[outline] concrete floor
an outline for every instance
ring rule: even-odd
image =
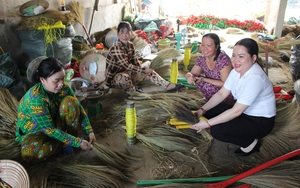
[[[139,167],[133,173],[135,179],[133,183],[127,186],[130,187],[142,187],[135,184],[141,180],[152,180],[163,175],[162,174],[158,175],[164,166],[166,161],[158,161],[153,151],[139,141],[135,144],[129,147],[126,140],[126,134],[124,129],[120,128],[111,130],[104,136],[99,134],[97,140],[104,145],[114,151],[130,154],[130,155],[139,157],[142,161],[131,161],[132,165]],[[231,144],[223,143],[217,140],[213,140],[210,149],[206,154],[207,156],[202,159],[204,161],[208,160],[208,167],[212,169],[216,168],[218,171],[213,173],[218,176],[225,176],[239,173],[246,169],[253,167],[257,163],[255,154],[251,157],[241,158],[243,157],[236,157],[233,153],[237,148],[237,146]],[[171,165],[174,171],[171,178],[186,178],[203,177],[203,166],[197,161],[190,160],[193,159],[204,156],[196,153],[201,152],[201,148],[197,148],[196,150],[188,154],[184,157],[180,154],[175,152],[168,154],[173,161]],[[292,84],[290,79],[290,75],[287,68],[275,68],[273,67],[268,70],[270,78],[274,85],[280,86],[286,90],[292,89]],[[112,90],[107,93],[107,96],[100,100],[103,106],[104,111],[109,107],[118,104],[123,103],[124,105],[128,95],[120,90]],[[151,89],[153,92],[153,87],[156,87],[157,92],[161,92],[156,86],[147,87],[143,90]],[[95,120],[95,122],[99,127],[99,119],[101,119],[101,115],[96,120],[92,118],[91,121]],[[126,125],[121,123],[120,126],[123,127]],[[174,172],[179,171],[180,175]],[[181,91],[185,93],[186,89]],[[165,187],[170,187],[166,185]]]
[[[142,160],[136,161],[131,161],[132,166],[138,167],[133,173],[134,178],[132,184],[127,185],[127,187],[141,187],[136,184],[140,180],[145,180],[162,179],[159,177],[170,178],[193,178],[207,176],[203,172],[203,166],[198,160],[208,162],[207,168],[217,170],[211,172],[213,176],[222,176],[231,175],[243,172],[244,170],[254,166],[257,164],[256,158],[259,154],[254,154],[249,157],[244,158],[234,156],[233,151],[237,149],[237,146],[231,144],[223,143],[217,140],[213,140],[210,149],[203,155],[201,154],[201,147],[184,155],[177,152],[168,153],[168,156],[171,161],[164,161],[164,158],[157,161],[157,153],[150,149],[145,145],[139,141],[135,144],[129,147],[126,140],[126,134],[124,129],[125,123],[121,122],[118,128],[111,129],[108,127],[102,127],[107,132],[104,134],[102,133],[97,135],[97,140],[111,150],[132,155],[140,158]],[[291,80],[291,76],[288,63],[280,63],[281,66],[268,67],[268,75],[274,86],[281,86],[286,91],[293,89],[293,83]],[[125,105],[127,100],[128,94],[121,90],[115,89],[111,89],[99,100],[102,104],[104,113],[113,106],[123,104]],[[143,87],[145,93],[160,92],[165,92],[161,88],[154,86]],[[101,119],[102,115],[90,119],[93,126],[101,127],[101,122],[107,121],[105,119]],[[168,164],[170,169],[165,170],[169,174],[161,174],[163,170]],[[185,94],[189,90],[183,89],[177,93],[180,94]],[[180,77],[184,76],[186,72],[180,71]],[[227,44],[223,44],[223,46],[231,44],[228,41]],[[171,187],[167,185],[162,187]],[[202,185],[199,183],[198,187]],[[242,36],[238,36],[240,39]],[[230,51],[229,47],[227,50]]]

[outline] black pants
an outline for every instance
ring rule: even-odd
[[[223,142],[231,143],[242,147],[246,147],[250,145],[255,139],[259,139],[264,137],[270,133],[273,129],[275,120],[275,116],[270,118],[263,117],[251,116],[245,114],[241,114],[241,115],[227,122],[212,126],[210,130],[211,134],[214,138]],[[232,108],[233,105],[224,103],[220,103],[220,104],[206,112],[204,116],[208,119],[212,118],[220,114],[226,110]]]

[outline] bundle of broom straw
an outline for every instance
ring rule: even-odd
[[[299,147],[298,141],[300,133],[300,111],[299,104],[296,100],[289,103],[277,104],[277,114],[275,120],[275,124],[273,129],[271,133],[262,139],[262,144],[261,151],[262,159],[269,160],[289,152],[294,150],[295,148]]]
[[[300,185],[300,170],[299,172],[300,165],[299,160],[293,160],[289,161],[284,161],[276,165],[269,167],[268,168],[253,175],[249,176],[244,179],[241,180],[242,182],[250,184],[255,187],[261,187],[268,188],[281,187],[290,188],[299,187]]]
[[[87,155],[87,152],[82,152],[74,156],[58,157],[52,158],[42,162],[29,165],[26,169],[30,177],[31,183],[31,187],[44,188],[60,186],[65,187],[118,187],[123,188],[127,187],[126,184],[132,184],[133,180],[131,172],[137,168],[135,165],[130,165],[129,161],[132,160],[136,162],[139,158],[119,153],[111,150],[98,143],[94,143],[93,151],[89,151],[95,155]],[[92,158],[87,158],[87,156],[95,156]]]
[[[5,138],[6,139],[10,139],[15,137],[16,124],[17,118],[17,110],[18,102],[16,98],[10,93],[8,89],[4,88],[0,88],[0,107],[1,105],[0,112],[0,135],[1,139]]]
[[[84,31],[87,36],[89,42],[92,47],[93,45],[93,43],[90,37],[84,24],[84,7],[81,3],[76,1],[72,1],[69,8],[70,10],[70,15],[72,15],[77,22],[83,27]]]

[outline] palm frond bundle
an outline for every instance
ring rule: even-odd
[[[160,51],[155,55],[157,55],[152,61],[150,65],[150,68],[154,69],[161,77],[165,78],[169,78],[170,74],[170,67],[172,59],[175,58],[179,61],[183,59],[183,55],[177,50],[174,48],[168,48]]]
[[[146,40],[142,39],[144,38],[138,37],[138,36],[134,31],[131,38],[131,40],[132,42],[135,47],[136,51],[139,52],[143,50],[144,50],[145,47],[149,45]],[[141,53],[140,55],[142,55]]]
[[[30,178],[30,187],[35,188],[46,188],[50,187],[49,185],[59,184],[57,183],[59,182],[50,182],[51,180],[49,182],[49,177],[51,176],[52,172],[52,164],[51,166],[48,160],[47,161],[43,161],[39,163],[31,164],[27,164],[25,167],[28,174]],[[45,170],[46,169],[48,170]]]
[[[177,103],[173,103],[174,109],[174,116],[180,121],[186,122],[187,123],[191,125],[195,124],[199,122],[199,120],[192,111],[190,107],[187,104],[183,103],[175,102]]]
[[[173,108],[171,109],[175,110],[173,112],[174,117],[178,119],[180,121],[185,122],[188,124],[192,125],[197,123],[200,121],[195,115],[192,111],[190,107],[185,103],[181,102],[175,102],[177,103],[173,103]],[[207,143],[204,148],[208,149],[211,144],[212,138],[212,137],[206,130],[202,130],[200,133],[207,141]]]
[[[159,152],[153,151],[153,157],[158,163],[152,167],[150,175],[150,179],[158,180],[159,179],[172,179],[193,178],[205,176],[211,176],[216,173],[217,167],[212,164],[209,161],[208,155],[203,154],[199,155],[199,151],[195,148],[191,149],[193,150],[182,152],[177,151],[173,152]],[[192,176],[194,177],[189,176],[195,171],[198,173]]]
[[[175,93],[154,93],[150,94],[144,93],[133,93],[127,98],[135,102],[135,106],[137,115],[137,120],[138,124],[137,128],[151,126],[159,124],[163,124],[172,117],[173,108],[172,104],[177,102],[186,104],[192,109],[196,109],[200,106],[205,102],[200,92],[196,91],[187,93],[183,92],[182,91],[180,95]],[[101,126],[112,128],[118,127],[120,124],[125,125],[125,116],[126,102],[119,102],[114,105],[108,105],[102,115],[102,119],[97,119],[96,122],[101,120]],[[105,119],[105,121],[102,120]]]
[[[15,137],[16,124],[17,118],[17,110],[18,102],[16,98],[10,93],[8,89],[4,88],[0,88],[0,107],[1,105],[0,112],[0,137],[10,139]]]
[[[195,144],[194,144],[188,140],[183,138],[172,136],[153,136],[145,135],[137,133],[137,139],[148,147],[154,150],[159,151],[168,151],[166,152],[175,151],[179,151],[184,152],[182,151],[192,150],[193,147],[195,147]]]
[[[277,113],[275,121],[275,125],[271,133],[262,139],[263,144],[262,145],[261,152],[264,158],[268,160],[279,156],[289,152],[293,150],[298,147],[297,142],[299,138],[300,132],[300,110],[299,105],[296,100],[292,102],[277,107]]]
[[[93,165],[85,164],[79,164],[75,162],[63,162],[65,163],[56,164],[53,170],[53,174],[55,174],[60,180],[62,182],[70,187],[116,187],[125,188],[125,182],[129,182],[127,178],[120,170],[112,168],[108,166]]]
[[[299,172],[300,165],[299,160],[293,160],[291,161],[284,161],[276,165],[269,167],[266,169],[251,176],[246,177],[246,178],[241,180],[242,182],[251,184],[252,186],[257,187],[271,188],[278,187],[292,188],[300,186],[300,170]]]
[[[276,61],[280,62],[280,64],[278,63],[276,63],[276,66],[272,66],[272,62],[269,61],[268,64],[269,62],[269,67],[278,67],[283,68],[282,64],[281,63],[285,63],[285,62],[282,58],[282,56],[284,56],[288,59],[290,59],[291,55],[291,51],[289,50],[279,50],[279,52],[270,52],[268,53],[268,57],[270,57],[274,60],[272,61]],[[265,58],[266,54],[265,53],[261,53],[260,52],[259,57],[261,57],[262,61],[265,61]]]
[[[178,101],[186,104],[192,109],[196,109],[200,107],[199,106],[205,103],[206,101],[203,96],[202,93],[196,90],[189,90],[187,91],[181,91],[180,94],[176,93],[133,93],[128,96],[128,99],[136,101],[146,100],[150,100],[152,101],[156,100],[165,101],[171,101],[171,103],[169,103],[169,107],[171,108],[174,106],[170,105]]]
[[[74,20],[73,21],[71,17],[68,18],[67,14],[63,14],[62,11],[54,10],[48,10],[44,13],[39,15],[27,17],[22,17],[22,19],[18,26],[18,30],[36,30],[38,26],[43,21],[46,19],[48,20],[52,20],[54,24],[55,23],[58,21],[63,21],[61,22],[65,25],[71,25],[75,23]]]
[[[69,7],[70,11],[70,14],[73,15],[74,19],[80,24],[83,26],[84,26],[84,7],[80,2],[76,1],[72,1]]]
[[[95,144],[93,149],[96,156],[100,160],[102,164],[100,164],[98,160],[93,159],[92,161],[86,159],[86,154],[87,153],[83,152],[79,155],[74,156],[60,157],[53,158],[42,162],[29,165],[26,169],[30,177],[31,183],[31,187],[37,188],[60,187],[126,187],[125,184],[128,183],[132,183],[132,176],[128,172],[133,170],[133,168],[128,166],[129,164],[126,159],[132,159],[136,160],[136,158],[111,151],[105,148],[99,144]]]
[[[92,47],[93,45],[93,44],[89,34],[88,33],[85,25],[84,24],[84,7],[80,2],[76,1],[72,1],[69,8],[70,9],[70,13],[68,14],[72,15],[73,18],[74,16],[75,21],[76,21],[81,25],[84,30],[84,31],[87,36],[89,42]]]
[[[94,143],[93,151],[96,155],[97,157],[104,165],[113,167],[114,168],[118,169],[123,172],[129,172],[134,170],[134,169],[131,164],[127,161],[132,160],[136,160],[134,161],[141,160],[136,157],[134,157],[117,152],[115,152],[103,146],[102,144],[98,143]]]
[[[21,163],[22,163],[21,152],[21,145],[15,141],[14,137],[13,139],[0,139],[0,158],[3,159],[9,159],[17,161]]]
[[[202,139],[198,134],[194,134],[193,135],[194,131],[187,129],[189,130],[179,130],[171,126],[167,125],[158,125],[147,128],[139,129],[138,128],[138,133],[145,135],[160,136],[171,136],[183,138],[188,140],[193,143],[197,145],[201,144],[203,142],[207,142],[207,141]]]

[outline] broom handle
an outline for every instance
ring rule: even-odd
[[[262,164],[258,166],[244,172],[229,179],[225,180],[221,182],[215,183],[205,184],[206,187],[216,187],[214,188],[226,187],[242,179],[260,171],[266,169],[266,168],[276,164],[287,159],[291,158],[300,154],[300,149],[298,149],[291,152],[276,158],[272,160]]]
[[[86,27],[82,24],[81,24],[87,36],[89,42],[92,47],[93,47],[93,43],[87,31]]]
[[[227,179],[234,177],[232,176],[223,176],[219,177],[213,177],[197,178],[179,179],[172,179],[154,180],[141,180],[137,181],[137,185],[139,186],[143,186],[158,185],[170,183],[195,183],[212,182],[216,182],[223,181]]]
[[[94,18],[95,11],[98,11],[98,8],[99,0],[95,0],[94,5],[92,16],[91,20],[88,34],[90,35],[91,30],[92,26],[92,25]]]

